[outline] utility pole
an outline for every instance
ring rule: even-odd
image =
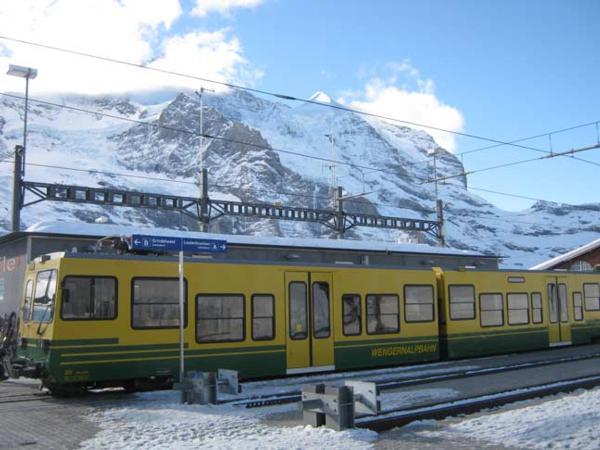
[[[343,188],[339,185],[334,191],[334,207],[336,218],[336,231],[338,239],[343,239],[344,233],[344,223],[343,200]]]
[[[444,220],[443,201],[439,199],[438,185],[437,164],[437,147],[428,151],[428,155],[433,157],[434,183],[436,207],[437,220],[439,224],[438,242],[440,247],[445,247],[445,229]]]
[[[201,86],[200,92],[196,91],[200,102],[200,200],[200,232],[207,232],[209,218],[208,213],[208,206],[209,200],[208,193],[207,170],[204,166],[204,133],[203,92],[209,92],[213,93],[216,91],[202,87]]]
[[[436,204],[437,220],[439,224],[439,228],[438,241],[440,247],[445,247],[446,243],[444,215],[444,209],[443,200],[436,200]]]
[[[336,167],[336,154],[335,139],[333,134],[324,134],[329,140],[331,144],[332,163],[331,167],[332,175],[331,187],[331,191],[333,198],[334,204],[334,208],[336,207],[335,200],[337,186]]]
[[[437,148],[436,150],[435,148],[428,151],[428,155],[433,157],[434,182],[435,196],[436,202],[437,202],[439,198],[438,191],[438,186],[437,165]]]
[[[20,231],[20,213],[23,202],[23,195],[22,184],[24,173],[24,147],[20,145],[16,145],[15,148],[14,164],[13,187],[12,221],[12,232],[16,232]]]

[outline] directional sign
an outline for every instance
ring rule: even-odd
[[[184,252],[201,252],[218,253],[222,253],[227,251],[227,241],[221,240],[200,239],[188,238],[182,238],[182,248]]]
[[[227,251],[227,241],[223,240],[200,239],[190,238],[170,237],[146,235],[138,235],[134,234],[131,238],[131,249],[134,250],[169,251],[180,251],[196,253],[223,253]]]

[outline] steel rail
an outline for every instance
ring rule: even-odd
[[[555,358],[538,361],[526,362],[478,369],[458,370],[441,374],[414,378],[406,377],[399,377],[375,380],[378,386],[382,391],[437,382],[494,374],[564,363],[600,358],[600,352],[590,354]],[[301,400],[301,391],[289,391],[287,392],[250,397],[239,400],[233,399],[220,402],[248,408],[264,407],[273,405],[297,402]]]
[[[600,385],[600,374],[591,376],[574,378],[552,383],[547,383],[472,397],[446,402],[442,402],[410,408],[386,410],[377,416],[357,418],[355,422],[357,427],[366,428],[377,431],[383,431],[404,425],[417,420],[426,420],[430,419],[439,420],[452,416],[463,414],[470,414],[484,409],[497,407],[511,403],[562,393],[572,392],[580,388],[589,389]]]

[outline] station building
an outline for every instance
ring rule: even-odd
[[[598,239],[564,254],[559,255],[530,268],[530,270],[553,270],[586,271],[600,270],[600,239]]]
[[[436,247],[420,244],[400,244],[378,241],[263,237],[192,232],[183,232],[166,229],[143,229],[138,227],[96,224],[55,222],[36,225],[25,231],[12,233],[0,237],[0,318],[17,310],[22,294],[24,275],[28,263],[39,255],[55,252],[93,252],[104,251],[97,246],[100,239],[111,237],[123,237],[137,234],[223,240],[227,241],[227,251],[223,253],[192,255],[190,257],[239,262],[247,261],[286,264],[365,265],[396,267],[439,267],[447,269],[457,269],[464,267],[483,269],[498,269],[499,257],[458,249]]]

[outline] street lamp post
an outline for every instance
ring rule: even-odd
[[[17,233],[20,229],[20,211],[23,199],[21,187],[23,178],[25,174],[25,160],[27,145],[28,107],[29,80],[37,77],[37,69],[10,64],[6,74],[26,79],[25,94],[24,121],[23,143],[22,146],[16,146],[15,151],[15,162],[13,190],[12,221],[12,231]]]

